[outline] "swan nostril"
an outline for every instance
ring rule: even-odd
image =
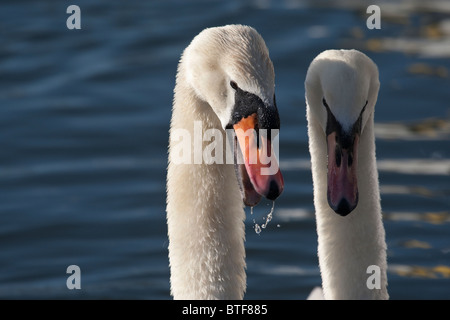
[[[338,144],[336,144],[335,151],[335,158],[336,166],[339,168],[341,164],[341,161],[342,153],[341,149]]]
[[[270,200],[275,200],[280,194],[280,188],[279,188],[277,183],[276,182],[272,180],[270,183],[268,195],[267,193],[266,198]]]
[[[351,152],[349,152],[348,157],[348,167],[351,167],[353,163],[353,153]]]

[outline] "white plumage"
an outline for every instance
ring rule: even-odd
[[[318,253],[322,282],[323,294],[326,299],[388,299],[386,270],[387,266],[385,232],[382,220],[378,176],[375,154],[374,119],[374,111],[379,88],[378,69],[372,60],[358,50],[327,50],[318,55],[312,62],[308,70],[305,82],[309,143],[309,148],[311,157],[318,240]],[[334,163],[335,152],[338,165],[334,164],[335,168],[343,168],[345,156],[352,157],[353,164],[349,159],[346,175],[350,176],[350,170],[356,170],[356,180],[349,183],[356,188],[356,181],[358,194],[356,198],[357,206],[353,210],[343,205],[344,210],[332,209],[334,195],[340,193],[338,184],[329,187],[330,179],[335,179],[329,165]],[[328,140],[328,133],[332,132],[333,125],[339,129],[343,137],[355,145],[355,150],[346,150],[337,143],[329,149],[329,144],[335,143],[333,139]],[[379,278],[380,289],[370,289],[366,282],[372,274],[366,270],[371,265],[378,266],[380,271]],[[357,126],[360,120],[360,129],[358,134]],[[335,119],[330,121],[331,113]],[[331,151],[333,155],[327,154]]]
[[[167,221],[168,227],[171,294],[176,299],[242,299],[246,288],[245,257],[244,238],[245,240],[243,199],[240,191],[233,164],[176,164],[171,160],[175,143],[172,138],[177,129],[184,129],[194,136],[194,122],[200,121],[203,131],[210,129],[224,130],[230,123],[232,113],[236,113],[236,88],[260,99],[260,103],[276,109],[274,102],[274,69],[262,37],[251,27],[239,25],[226,26],[206,29],[196,36],[185,50],[179,63],[174,96],[170,133],[169,160],[167,175]],[[203,149],[211,142],[203,141]],[[195,149],[191,148],[191,160]]]

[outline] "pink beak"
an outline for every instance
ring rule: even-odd
[[[327,175],[328,181],[327,196],[330,207],[337,213],[343,216],[345,216],[355,209],[358,203],[357,167],[358,157],[358,143],[359,137],[356,133],[351,149],[343,149],[336,141],[336,132],[332,132],[327,136],[328,152],[328,170]]]

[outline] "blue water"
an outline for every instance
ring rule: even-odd
[[[382,203],[388,248],[388,280],[391,299],[450,299],[450,30],[450,6],[439,7],[433,0],[420,7],[402,7],[407,1],[393,1],[389,7],[381,5],[381,30],[366,29],[365,1],[349,1],[346,6],[330,5],[323,1],[94,1],[1,1],[0,13],[0,299],[170,299],[167,230],[165,216],[165,177],[169,121],[177,65],[181,52],[203,28],[233,23],[248,24],[257,29],[265,40],[275,67],[277,102],[281,119],[280,163],[285,179],[285,192],[276,202],[273,219],[259,236],[255,233],[253,219],[261,225],[272,204],[263,201],[252,214],[247,209],[246,236],[248,289],[246,299],[305,299],[314,286],[320,285],[313,201],[305,116],[304,80],[309,62],[323,50],[333,48],[355,48],[363,51],[376,62],[380,70],[381,87],[375,114]],[[76,3],[81,9],[81,30],[68,30],[66,7]],[[81,290],[69,290],[66,286],[68,265],[78,265],[81,269]]]

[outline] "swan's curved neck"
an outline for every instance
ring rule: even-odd
[[[373,113],[369,119],[360,137],[358,167],[357,173],[358,177],[359,201],[357,208],[347,216],[343,217],[337,214],[329,207],[327,199],[327,148],[325,134],[308,106],[307,110],[309,141],[309,146],[311,155],[314,190],[314,203],[316,211],[316,217],[318,237],[318,254],[324,294],[326,299],[388,299],[386,268],[386,252],[385,233],[382,221],[378,180],[375,156],[375,147],[373,125]]]
[[[245,215],[233,164],[175,164],[169,161],[167,180],[167,216],[169,243],[169,257],[171,273],[171,293],[175,299],[242,299],[246,287],[244,236],[244,224]],[[182,64],[177,76],[170,133],[171,137],[177,128],[187,130],[194,138],[194,121],[200,121],[204,131],[211,128],[221,129],[220,121],[207,103],[197,98],[193,90],[186,82],[184,69]],[[171,141],[169,151],[169,159],[175,143]],[[211,142],[203,142],[203,148]],[[195,151],[191,146],[191,154]]]

